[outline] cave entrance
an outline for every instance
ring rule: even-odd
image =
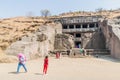
[[[79,41],[80,42],[75,42],[75,48],[81,48],[81,42]]]

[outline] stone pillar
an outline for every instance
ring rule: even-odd
[[[94,27],[95,29],[97,27],[95,22]]]
[[[87,28],[89,28],[89,24],[87,24]]]
[[[76,25],[74,23],[74,29],[76,29]]]
[[[83,33],[81,33],[81,47],[83,47],[83,40],[84,42],[83,37]]]
[[[81,23],[81,28],[83,28],[83,25]]]
[[[67,29],[69,29],[69,25],[67,25]]]
[[[74,33],[74,38],[76,38],[76,33]]]

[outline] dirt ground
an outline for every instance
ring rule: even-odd
[[[22,67],[19,74],[16,73],[17,63],[1,63],[0,66],[0,80],[120,80],[120,60],[114,59],[108,56],[101,56],[97,58],[74,58],[62,57],[59,59],[54,58],[56,57],[49,57],[49,64],[48,71],[47,75],[43,75],[42,73],[43,65],[43,58],[37,59],[38,60],[27,61],[26,65],[28,70],[27,74],[26,72],[25,74],[23,69]]]

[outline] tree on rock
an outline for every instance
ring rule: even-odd
[[[51,15],[49,10],[45,9],[40,11],[41,13],[42,18],[43,17],[47,17]]]

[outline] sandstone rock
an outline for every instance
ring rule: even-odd
[[[74,45],[73,36],[66,34],[57,34],[55,37],[55,42],[54,47],[55,45],[55,50],[66,50],[72,48]]]
[[[37,35],[37,41],[41,41],[40,42],[47,40],[47,36],[44,34],[41,34]]]
[[[51,25],[44,25],[40,26],[38,30],[36,32],[26,35],[28,36],[23,36],[22,39],[13,43],[8,47],[7,48],[5,52],[7,54],[11,55],[15,55],[15,56],[19,53],[24,53],[26,55],[27,59],[33,59],[46,55],[48,55],[49,51],[53,51],[54,50],[54,46],[55,36],[57,33],[62,33],[62,28],[61,24],[53,24]]]

